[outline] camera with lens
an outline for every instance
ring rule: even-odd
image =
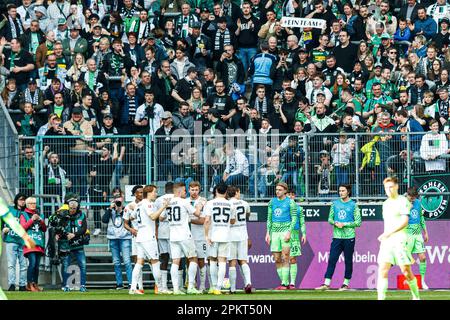
[[[114,200],[114,203],[116,207],[121,207],[122,205],[122,201],[118,200]]]
[[[50,263],[53,265],[60,265],[62,258],[66,256],[69,253],[70,249],[59,245],[59,241],[56,240],[56,236],[58,236],[60,240],[66,238],[65,228],[69,220],[69,216],[68,211],[64,210],[57,212],[49,217],[49,239],[46,250],[46,254],[50,259]]]
[[[54,214],[49,217],[49,223],[50,227],[52,227],[57,235],[62,236],[63,236],[65,232],[64,230],[69,220],[69,213],[65,209]]]

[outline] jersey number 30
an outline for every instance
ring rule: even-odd
[[[176,206],[174,207],[169,207],[166,209],[167,217],[168,221],[170,222],[172,221],[177,222],[181,220],[181,211],[180,207]]]

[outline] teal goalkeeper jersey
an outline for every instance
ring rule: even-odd
[[[420,235],[422,234],[422,230],[426,230],[426,226],[422,208],[421,207],[421,202],[419,199],[415,199],[413,203],[410,211],[409,222],[407,227],[407,231],[408,235]]]
[[[361,226],[361,215],[360,210],[357,204],[354,200],[350,200],[346,202],[344,202],[340,199],[333,201],[330,209],[328,222],[334,226],[333,233],[333,238],[342,239],[350,239],[355,238],[356,235],[355,228]],[[344,228],[339,228],[333,225],[336,221],[344,224]]]
[[[297,222],[297,205],[294,200],[287,197],[282,200],[275,197],[269,202],[268,207],[267,227],[267,231],[271,233],[276,232],[293,231]]]

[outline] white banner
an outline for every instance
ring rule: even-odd
[[[322,29],[326,24],[326,20],[320,19],[299,18],[295,17],[282,17],[281,22],[282,27],[287,27],[292,28],[299,27],[297,28],[309,27]]]

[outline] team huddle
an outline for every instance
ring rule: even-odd
[[[133,270],[130,294],[143,294],[142,277],[142,269],[146,260],[150,262],[155,283],[155,294],[197,294],[208,293],[220,295],[226,273],[226,265],[229,261],[230,293],[236,293],[237,263],[241,267],[246,293],[252,293],[250,269],[247,262],[248,250],[248,238],[246,222],[250,213],[250,208],[247,202],[240,200],[240,191],[237,187],[218,184],[214,190],[214,198],[208,201],[200,195],[200,184],[194,181],[189,184],[189,196],[184,183],[166,183],[165,194],[158,198],[156,185],[143,186],[143,200],[133,202],[126,206],[124,218],[137,231],[133,239],[136,247],[137,262]],[[173,290],[168,289],[168,259],[172,261],[170,269]],[[187,291],[184,290],[183,271],[187,266]],[[206,292],[206,278],[209,274],[209,290]],[[197,271],[199,271],[199,281],[197,282]],[[208,265],[204,262],[208,258]]]
[[[132,275],[130,294],[143,294],[142,269],[146,260],[150,262],[155,283],[155,294],[222,294],[227,265],[230,284],[229,293],[236,293],[237,269],[240,265],[245,293],[253,292],[250,269],[248,263],[248,251],[250,244],[247,229],[247,221],[250,214],[250,205],[240,198],[239,188],[221,183],[214,188],[214,199],[208,201],[200,195],[201,185],[193,180],[188,188],[182,183],[166,183],[164,195],[158,197],[156,185],[136,186],[132,193],[142,188],[142,197],[127,205],[124,216],[125,224],[132,232],[137,259]],[[378,238],[380,242],[378,279],[377,290],[379,299],[385,299],[388,286],[388,271],[394,265],[398,265],[410,288],[414,299],[420,299],[417,281],[411,270],[413,262],[412,254],[419,254],[422,289],[428,289],[425,282],[426,260],[424,242],[429,240],[416,188],[409,189],[406,197],[398,194],[398,184],[396,178],[388,178],[383,181],[388,198],[383,205],[384,233]],[[301,255],[301,245],[306,243],[306,225],[302,207],[295,202],[295,193],[288,190],[287,184],[280,182],[276,187],[276,196],[268,204],[267,229],[265,239],[274,257],[277,272],[281,283],[277,290],[296,289],[297,257]],[[331,203],[328,222],[333,226],[333,238],[330,248],[330,256],[324,282],[317,290],[328,290],[339,256],[344,252],[345,274],[340,291],[348,290],[353,270],[353,257],[356,235],[355,229],[361,225],[361,214],[357,203],[350,198],[351,185],[339,185],[339,198]],[[169,271],[173,289],[168,289],[168,275]],[[206,277],[209,276],[209,290],[206,289]]]

